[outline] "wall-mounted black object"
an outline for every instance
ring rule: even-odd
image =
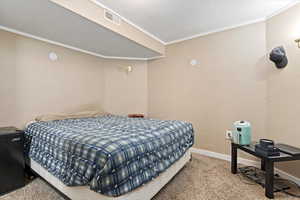
[[[286,53],[286,52],[283,46],[279,46],[281,47],[277,47],[272,50],[270,54],[270,60],[273,61],[278,69],[281,69],[286,67],[288,63],[288,59]]]
[[[6,127],[4,128],[0,128],[0,195],[10,192],[24,186],[25,185],[24,172],[24,164],[23,141],[24,143],[23,136],[23,131],[18,130],[13,127]]]

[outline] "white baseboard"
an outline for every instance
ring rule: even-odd
[[[206,150],[194,148],[191,148],[191,152],[193,153],[202,155],[219,159],[229,161],[230,163],[231,159],[231,155],[223,154]],[[279,169],[275,168],[275,173],[279,174],[282,178],[288,179],[300,185],[300,178],[294,176],[290,174]],[[238,157],[238,163],[241,164],[245,165],[250,166],[260,167],[260,162],[242,158]]]

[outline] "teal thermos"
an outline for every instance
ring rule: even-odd
[[[249,122],[245,121],[237,121],[234,123],[233,138],[233,142],[237,144],[244,145],[250,145],[251,143],[251,124]]]

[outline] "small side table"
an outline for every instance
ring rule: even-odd
[[[255,150],[255,144],[247,145],[248,146],[231,143],[231,148],[232,146],[231,153],[231,170],[232,174],[236,174],[237,172],[237,153],[238,149],[239,149],[252,155],[261,159],[261,169],[265,171],[265,196],[271,199],[275,198],[274,197],[274,163],[277,162],[300,160],[300,155],[298,156],[293,156],[282,152],[281,151],[279,156],[271,156],[267,157],[256,153]]]

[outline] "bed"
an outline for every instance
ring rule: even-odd
[[[126,199],[130,200],[139,199],[151,199],[189,160],[191,155],[189,149],[194,144],[194,136],[192,124],[180,121],[171,121],[151,119],[130,118],[112,115],[104,115],[98,117],[74,119],[57,120],[44,122],[37,122],[29,124],[25,131],[25,151],[29,158],[31,164],[31,168],[47,181],[71,199],[80,200],[88,199],[109,200]]]

